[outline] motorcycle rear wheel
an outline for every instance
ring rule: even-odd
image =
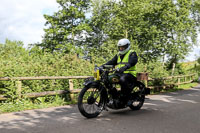
[[[94,118],[98,116],[101,112],[103,107],[102,106],[101,102],[100,101],[100,91],[96,88],[84,87],[81,91],[78,97],[78,108],[80,112],[84,117],[89,118]]]
[[[144,103],[145,99],[145,90],[142,88],[140,88],[138,92],[135,93],[137,94],[131,105],[129,105],[129,108],[133,110],[140,110]]]

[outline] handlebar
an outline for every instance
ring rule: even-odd
[[[110,68],[108,69],[114,68],[114,65],[103,65],[104,68]]]
[[[100,72],[104,72],[103,71],[105,72],[106,71],[110,73],[116,72],[119,71],[119,68],[115,68],[115,66],[113,65],[104,65],[99,67],[95,66],[95,68],[100,70]]]
[[[109,71],[107,72],[111,73],[119,71],[119,68],[114,68],[114,65],[106,65],[102,68],[103,67],[99,67],[100,71]]]

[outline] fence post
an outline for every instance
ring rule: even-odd
[[[194,81],[195,75],[192,75],[192,81]]]
[[[143,81],[143,82],[147,88],[148,86],[148,73],[144,73],[146,72],[142,73],[137,73],[137,80],[139,81]]]
[[[75,99],[74,98],[74,95],[72,91],[74,88],[73,84],[73,80],[71,79],[69,79],[69,84],[70,96],[71,100]]]
[[[178,89],[180,85],[180,82],[181,78],[179,76],[178,79]]]
[[[21,96],[22,88],[22,81],[16,81],[16,86],[17,88],[16,93],[18,97],[18,99],[21,99],[22,95]]]

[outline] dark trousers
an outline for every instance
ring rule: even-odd
[[[133,88],[136,86],[137,82],[137,78],[135,77],[131,74],[127,73],[122,73],[124,74],[120,74],[120,79],[119,83],[121,86],[121,92],[123,95],[127,95],[127,97],[129,93],[130,94]]]
[[[120,79],[119,84],[121,85],[121,89],[122,99],[126,100],[125,101],[129,100],[131,95],[130,95],[133,89],[133,88],[137,86],[138,87],[145,87],[144,84],[139,81],[137,81],[137,78],[131,74],[127,73],[124,73],[119,75],[120,77]]]
[[[131,74],[127,73],[121,73],[123,74],[116,73],[120,78],[119,83],[121,87],[121,93],[120,100],[121,98],[124,102],[125,101],[129,100],[131,95],[130,95],[134,87],[144,87],[144,84],[139,81],[137,81],[137,78]],[[118,96],[116,88],[112,88],[111,94],[112,94],[114,99],[117,98],[118,98],[119,94]]]

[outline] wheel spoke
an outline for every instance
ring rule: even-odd
[[[95,98],[96,100],[98,98],[100,94],[98,92]]]
[[[98,89],[94,88],[92,92],[91,90],[92,94],[93,97],[96,92],[98,95]]]
[[[95,112],[96,112],[97,109],[95,104],[93,104],[92,107],[92,111]]]
[[[95,113],[97,111],[99,111],[99,107],[95,104],[90,105],[88,104],[84,104],[83,107],[86,112],[90,114]]]
[[[91,111],[92,105],[88,105],[89,110],[88,110],[91,115],[92,113],[92,109]]]

